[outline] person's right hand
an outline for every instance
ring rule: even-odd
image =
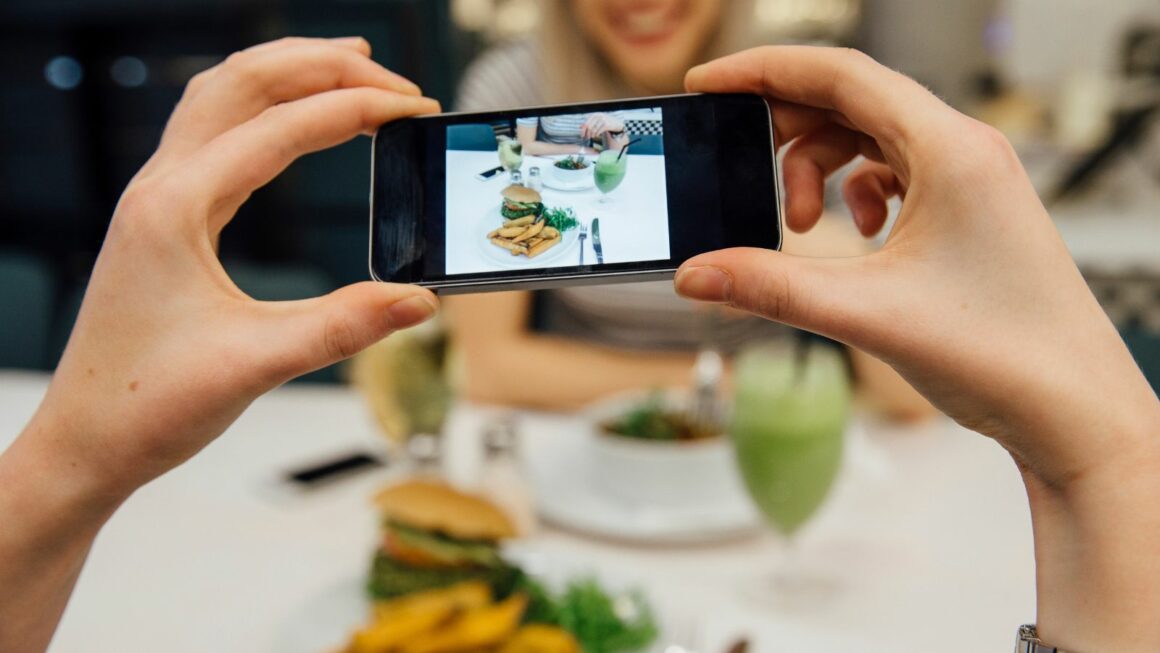
[[[1009,144],[996,130],[954,111],[917,83],[852,50],[768,46],[695,67],[686,77],[689,91],[756,93],[771,101],[778,143],[791,143],[783,163],[788,227],[805,232],[820,218],[824,178],[860,154],[867,158],[845,181],[844,194],[858,228],[868,237],[883,228],[888,197],[904,196],[901,214],[881,251],[862,257],[835,259],[802,258],[758,249],[733,249],[698,256],[684,264],[676,276],[677,291],[690,298],[723,303],[839,340],[887,361],[942,410],[967,427],[993,437],[1012,453],[1025,475],[1035,520],[1040,632],[1050,644],[1082,650],[1160,650],[1160,405],[1116,332],[1089,291]]]

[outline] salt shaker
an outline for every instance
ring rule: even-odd
[[[535,508],[532,488],[518,452],[518,439],[515,425],[509,416],[490,423],[483,432],[484,459],[479,480],[480,491],[507,512],[521,535],[527,535],[534,531],[536,524]]]

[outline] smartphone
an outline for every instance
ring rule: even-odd
[[[444,294],[669,279],[683,261],[703,252],[738,246],[780,249],[781,233],[771,110],[761,97],[742,94],[695,94],[475,113],[442,114],[396,121],[377,130],[372,150],[370,269],[375,280],[418,284]]]

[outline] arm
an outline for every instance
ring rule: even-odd
[[[1071,651],[1160,651],[1160,403],[1084,282],[1009,144],[995,130],[955,112],[918,84],[854,51],[776,46],[749,51],[692,70],[687,79],[691,91],[760,93],[772,103],[779,143],[790,143],[783,165],[789,227],[805,232],[819,220],[823,178],[861,153],[869,160],[848,177],[843,191],[859,230],[868,237],[883,228],[889,196],[904,196],[902,211],[882,250],[854,258],[809,258],[753,249],[726,250],[693,258],[677,273],[677,290],[692,298],[723,303],[834,338],[887,362],[934,404],[963,425],[995,439],[1013,455],[1027,486],[1035,537],[1039,633],[1046,643]]]
[[[537,156],[563,154],[579,154],[592,153],[591,149],[578,144],[565,144],[549,143],[537,140],[538,127],[532,125],[518,124],[516,136],[522,145],[525,154]]]
[[[692,354],[644,353],[610,349],[572,340],[534,334],[527,329],[531,297],[526,291],[448,297],[444,302],[452,336],[465,357],[466,373],[465,396],[471,400],[555,410],[575,409],[606,395],[643,388],[679,385],[688,380],[693,362]],[[566,383],[561,375],[566,370]]]
[[[47,646],[97,532],[117,507],[139,487],[184,461],[217,437],[257,396],[294,377],[349,356],[393,331],[425,320],[435,311],[435,298],[423,289],[370,282],[346,287],[322,298],[280,303],[252,301],[232,284],[215,256],[219,234],[251,192],[268,182],[299,156],[344,142],[389,120],[439,110],[435,101],[420,97],[416,86],[372,62],[364,39],[284,39],[237,54],[191,80],[164,133],[159,149],[128,186],[113,216],[72,335],[44,399],[30,424],[0,457],[0,646],[7,653],[42,651]]]

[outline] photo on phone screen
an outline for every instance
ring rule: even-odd
[[[622,111],[534,115],[499,121],[450,125],[446,127],[445,274],[463,275],[535,268],[554,268],[670,260],[669,222],[663,134],[663,112],[660,106]],[[521,128],[534,130],[541,143],[560,145],[575,144],[577,133],[588,133],[584,126],[610,118],[616,126],[633,125],[632,133],[622,126],[619,134],[598,133],[583,153],[534,155],[524,152],[518,140],[509,136]],[[503,168],[521,172],[514,182],[510,174],[499,174],[481,185],[476,173],[496,161],[497,152]],[[494,142],[485,137],[488,133],[502,134]],[[481,139],[470,139],[472,132],[486,135]]]
[[[484,112],[425,116],[388,123],[376,133],[372,157],[371,227],[371,273],[376,280],[418,284],[448,293],[669,279],[684,260],[710,250],[742,246],[778,249],[781,241],[771,115],[765,100],[753,95],[684,95]]]

